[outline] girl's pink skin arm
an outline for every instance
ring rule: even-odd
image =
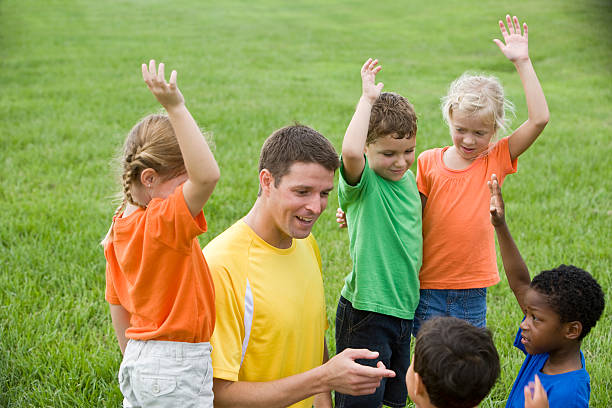
[[[516,15],[512,18],[507,14],[506,19],[508,30],[503,21],[499,21],[500,30],[503,37],[503,42],[498,39],[493,40],[504,54],[515,66],[522,82],[525,94],[528,111],[528,119],[517,129],[511,135],[509,139],[509,147],[511,156],[513,160],[530,147],[544,129],[549,120],[549,112],[545,96],[530,59],[528,51],[528,29],[527,24],[523,22],[523,33]]]

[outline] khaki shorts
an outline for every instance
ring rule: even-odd
[[[165,341],[140,341],[129,339],[119,371],[119,386],[124,397],[123,407],[208,407],[213,408],[211,348],[210,343],[192,343]]]

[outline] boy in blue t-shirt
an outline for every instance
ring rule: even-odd
[[[379,388],[371,395],[355,397],[335,392],[336,408],[355,407],[380,407],[384,404],[391,407],[405,407],[407,394],[403,379],[410,364],[410,342],[414,312],[419,302],[419,285],[418,274],[422,261],[422,216],[421,203],[414,174],[409,170],[414,161],[417,125],[415,110],[407,99],[395,93],[381,93],[382,83],[375,84],[375,77],[381,68],[376,60],[368,59],[361,69],[362,83],[362,95],[343,139],[339,187],[338,193],[340,205],[346,212],[350,244],[350,253],[353,264],[352,270],[345,280],[338,306],[336,318],[336,349],[338,353],[347,348],[365,348],[379,352],[379,360],[358,361],[368,365],[382,364],[396,372],[396,377],[382,380]]]
[[[590,378],[586,370],[584,356],[580,349],[582,340],[596,324],[604,309],[604,295],[600,286],[588,272],[571,265],[562,265],[552,270],[542,272],[531,280],[528,270],[516,246],[505,221],[503,200],[500,187],[494,174],[488,183],[491,193],[491,222],[495,228],[504,267],[508,282],[525,316],[521,324],[514,342],[515,346],[525,353],[526,357],[511,390],[506,407],[521,408],[525,405],[525,390],[537,375],[547,395],[550,407],[588,407],[590,395]]]

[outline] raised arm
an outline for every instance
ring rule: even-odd
[[[528,29],[527,24],[523,22],[523,34],[517,16],[512,18],[507,14],[506,19],[508,30],[502,20],[498,21],[503,38],[503,42],[498,39],[493,40],[498,46],[502,52],[515,66],[520,77],[524,89],[528,112],[528,119],[517,129],[511,135],[509,139],[509,150],[513,160],[525,151],[536,139],[544,129],[549,119],[549,112],[545,96],[530,59],[528,51]]]
[[[266,382],[229,381],[213,378],[213,390],[215,397],[215,407],[221,408],[230,407],[273,408],[286,407],[317,394],[328,393],[333,390],[352,395],[367,395],[373,393],[379,385],[382,377],[394,377],[396,373],[385,368],[381,361],[376,368],[358,364],[353,360],[365,358],[371,359],[377,357],[379,353],[366,350],[346,349],[322,365],[306,372],[277,380]]]
[[[490,181],[487,182],[491,194],[490,205],[491,222],[495,229],[505,272],[508,280],[509,285],[515,296],[522,310],[524,311],[524,297],[531,281],[528,269],[513,239],[505,220],[505,208],[500,186],[495,174],[493,174]]]
[[[188,207],[194,217],[199,213],[211,194],[220,176],[219,168],[209,147],[197,124],[186,107],[183,96],[177,86],[177,73],[173,70],[170,76],[169,82],[165,82],[164,69],[164,64],[160,63],[157,72],[155,61],[151,60],[147,69],[146,64],[142,64],[142,72],[144,80],[153,94],[166,111],[178,141],[183,157],[188,178],[183,187],[183,193]]]
[[[342,146],[342,159],[346,180],[349,184],[354,185],[358,183],[361,177],[365,164],[364,152],[371,111],[373,105],[380,94],[383,87],[382,83],[375,84],[376,74],[383,68],[378,65],[378,60],[372,60],[370,57],[365,63],[361,70],[362,84],[362,93],[354,114],[348,127],[345,134]]]

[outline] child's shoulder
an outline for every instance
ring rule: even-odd
[[[417,160],[419,163],[430,162],[432,161],[446,149],[451,146],[443,146],[445,147],[440,147],[428,149],[424,151],[419,154]]]

